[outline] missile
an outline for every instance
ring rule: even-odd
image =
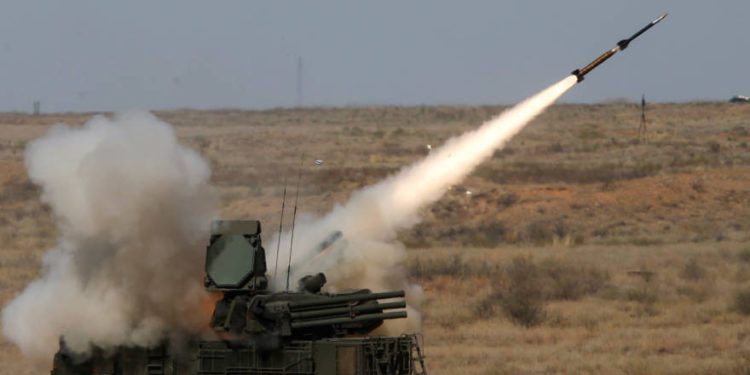
[[[667,16],[667,12],[645,26],[630,37],[619,41],[615,47],[607,51],[587,65],[583,68],[574,70],[571,74],[576,75],[578,82],[581,82],[586,74],[608,59],[617,52],[621,50],[625,50],[632,41],[639,36],[659,22]]]

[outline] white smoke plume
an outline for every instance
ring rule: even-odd
[[[42,200],[50,206],[61,233],[58,245],[44,255],[42,275],[6,306],[2,312],[2,333],[30,357],[49,361],[57,350],[58,338],[62,335],[69,348],[84,355],[93,344],[106,349],[119,345],[149,346],[178,333],[194,333],[204,327],[209,317],[201,313],[207,297],[202,285],[204,247],[209,223],[213,216],[214,197],[209,183],[210,171],[206,162],[196,153],[178,143],[171,126],[144,112],[128,112],[115,115],[113,119],[96,116],[79,129],[60,124],[53,126],[45,136],[30,143],[26,150],[26,164],[31,181],[43,188]]]
[[[62,233],[57,246],[44,256],[42,275],[4,308],[2,315],[2,333],[30,357],[48,360],[57,349],[57,338],[62,335],[71,350],[85,354],[92,344],[106,349],[120,345],[149,346],[176,334],[195,334],[207,324],[210,301],[201,284],[205,240],[214,200],[209,184],[210,170],[200,156],[179,144],[170,126],[147,113],[133,112],[118,114],[112,119],[97,116],[79,129],[57,124],[45,136],[29,144],[25,156],[30,179],[43,188],[42,200],[50,206]],[[420,287],[409,285],[401,264],[406,254],[403,245],[396,241],[396,232],[418,223],[418,210],[441,197],[448,187],[459,181],[577,82],[573,75],[498,116],[476,130],[454,138],[423,160],[374,185],[354,193],[349,201],[320,219],[301,219],[296,230],[292,281],[307,273],[327,272],[330,290],[368,288],[378,291],[406,288],[411,320],[405,322],[389,322],[387,333],[407,332],[419,328]],[[319,256],[318,245],[338,230],[344,235]],[[274,288],[283,289],[284,279],[276,275]],[[269,250],[269,265],[274,263],[274,252]]]
[[[439,199],[451,185],[458,183],[516,134],[529,122],[555,101],[578,81],[575,76],[569,76],[485,123],[478,128],[451,139],[424,159],[373,185],[353,193],[349,201],[342,205],[336,205],[331,212],[322,218],[301,220],[295,230],[292,280],[313,272],[325,272],[329,281],[329,289],[369,288],[376,290],[406,289],[410,320],[406,325],[398,322],[388,322],[388,334],[420,328],[420,318],[418,308],[421,297],[419,286],[409,285],[402,264],[406,254],[404,246],[396,240],[397,231],[411,227],[419,221],[419,209]],[[319,255],[319,244],[336,231],[342,231],[343,237],[332,244],[324,254]],[[283,278],[281,274],[275,279],[278,289],[283,288]],[[289,233],[281,237],[288,249]]]

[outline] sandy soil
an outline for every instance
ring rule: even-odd
[[[747,317],[732,309],[735,292],[748,286],[747,268],[741,254],[750,247],[750,106],[721,103],[659,104],[649,108],[648,142],[636,140],[640,109],[632,104],[560,105],[550,109],[458,186],[454,186],[438,203],[424,209],[422,222],[399,236],[410,247],[410,264],[428,259],[465,264],[494,264],[500,271],[516,256],[532,255],[537,262],[549,258],[594,265],[612,276],[601,291],[573,301],[547,301],[545,322],[530,329],[518,327],[500,313],[482,318],[473,313],[480,300],[492,292],[493,277],[434,270],[435,276],[414,276],[426,290],[425,348],[429,373],[612,373],[635,374],[666,373],[747,373],[750,344]],[[229,110],[160,112],[156,115],[175,126],[179,138],[210,161],[220,211],[225,218],[258,218],[266,225],[277,226],[284,178],[294,178],[301,152],[326,162],[322,166],[303,170],[300,211],[321,215],[352,193],[425,156],[428,144],[435,146],[497,114],[503,107],[377,107],[361,108],[278,110],[255,112]],[[78,127],[94,114],[29,115],[5,112],[0,119],[0,305],[8,301],[39,273],[41,255],[54,245],[57,231],[48,208],[39,202],[40,190],[28,181],[23,165],[24,145],[61,121]],[[628,288],[641,287],[626,271],[647,267],[660,275],[655,288],[659,297],[651,304],[626,298]],[[49,369],[31,369],[10,342],[0,340],[0,374],[44,373]],[[680,271],[694,257],[709,275],[696,281],[682,279]],[[623,293],[613,297],[612,286]],[[708,296],[696,297],[706,288]]]

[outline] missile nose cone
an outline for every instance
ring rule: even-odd
[[[652,22],[652,24],[655,24],[659,22],[665,18],[668,14],[669,13],[665,13],[659,17]]]

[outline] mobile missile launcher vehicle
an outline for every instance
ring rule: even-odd
[[[272,293],[267,288],[265,252],[261,244],[261,227],[259,221],[214,221],[212,225],[211,235],[206,254],[205,286],[208,291],[222,293],[223,297],[216,304],[209,324],[217,339],[192,339],[182,350],[171,350],[168,342],[154,348],[125,347],[109,352],[95,349],[89,358],[81,360],[67,350],[62,338],[59,352],[54,357],[52,375],[108,374],[113,375],[218,375],[271,374],[312,375],[420,375],[425,373],[418,335],[405,335],[393,337],[367,336],[386,319],[406,318],[404,291],[374,293],[367,289],[335,294],[320,292],[326,281],[322,273],[304,277],[299,282],[299,290]]]

